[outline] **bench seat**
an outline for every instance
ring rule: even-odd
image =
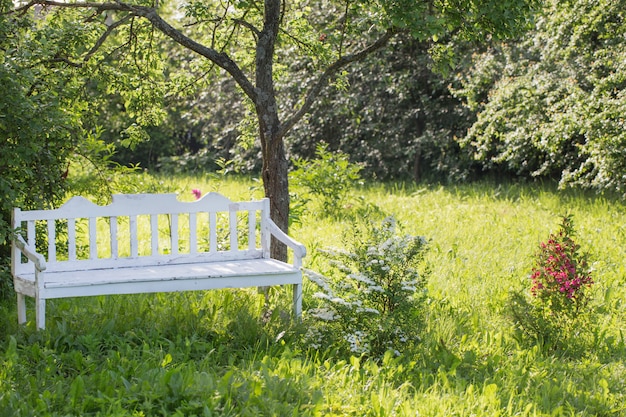
[[[54,272],[47,273],[44,285],[48,299],[80,296],[161,292],[168,292],[225,288],[239,288],[275,285],[297,284],[301,282],[300,270],[291,265],[272,259],[249,260],[203,263],[147,266]],[[35,273],[30,274],[16,275],[17,285],[23,294],[35,297]]]

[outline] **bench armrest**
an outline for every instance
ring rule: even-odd
[[[294,253],[294,264],[297,268],[302,266],[302,258],[306,256],[306,247],[288,235],[284,232],[269,218],[268,224],[270,233],[277,239],[292,249]]]
[[[43,271],[47,268],[45,259],[42,255],[36,252],[36,250],[25,241],[22,236],[18,235],[14,239],[14,244],[21,252],[28,259],[34,263],[35,267],[38,271]]]

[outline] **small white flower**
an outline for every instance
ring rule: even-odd
[[[381,286],[377,285],[373,285],[368,287],[364,290],[365,293],[369,293],[374,292],[384,293],[384,289]]]
[[[321,292],[317,292],[313,294],[313,297],[316,298],[321,299],[325,299],[330,300],[331,298],[328,294]]]
[[[380,312],[376,309],[368,307],[364,308],[359,308],[355,311],[358,313],[367,313],[380,314]]]
[[[369,285],[373,285],[375,283],[371,279],[366,276],[362,274],[351,274],[347,276],[349,277],[347,278],[351,278],[355,280]]]
[[[332,310],[324,308],[319,308],[321,309],[314,309],[309,311],[309,314],[313,317],[326,321],[332,321],[338,318],[339,316]]]
[[[352,301],[351,305],[356,307],[360,307],[362,305],[362,301],[357,299],[358,300]]]
[[[343,299],[339,297],[334,297],[333,299],[329,298],[332,303],[340,304],[345,306],[349,306],[349,303],[347,302]]]
[[[366,334],[360,331],[355,331],[353,334],[345,335],[344,338],[350,345],[351,352],[356,353],[363,353],[368,352],[370,348],[369,344],[365,340]]]
[[[320,274],[316,272],[311,270],[305,269],[304,272],[305,274],[309,279],[311,281],[327,292],[332,293],[332,291],[328,283],[327,282],[327,278]]]
[[[385,250],[389,248],[393,245],[394,242],[393,239],[389,238],[391,239],[387,239],[381,246],[382,249]]]

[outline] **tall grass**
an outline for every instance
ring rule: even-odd
[[[24,328],[18,327],[13,299],[0,301],[0,415],[172,415],[433,416],[626,416],[626,349],[624,335],[626,331],[625,208],[619,200],[577,192],[557,192],[549,186],[485,183],[459,186],[421,186],[402,184],[372,184],[352,191],[353,200],[375,204],[380,215],[394,214],[407,233],[425,236],[431,243],[426,257],[430,268],[425,332],[420,348],[398,357],[388,353],[382,360],[338,356],[331,346],[316,351],[301,342],[302,326],[294,325],[282,311],[289,311],[290,300],[287,290],[273,289],[268,307],[262,295],[253,290],[225,290],[202,293],[140,295],[57,300],[49,301],[48,330],[36,331],[32,322]],[[529,274],[538,244],[557,228],[563,214],[572,213],[580,245],[592,255],[594,284],[592,307],[596,313],[587,349],[576,356],[547,351],[518,339],[508,316],[507,302],[510,291],[530,288]],[[358,202],[345,207],[346,220],[320,216],[314,200],[289,233],[308,246],[307,266],[314,269],[324,260],[315,249],[342,245],[342,234],[360,214]],[[163,179],[161,186],[192,200],[191,189],[218,191],[236,200],[261,197],[261,187],[252,180],[207,177]],[[305,283],[304,310],[313,305],[313,284]]]

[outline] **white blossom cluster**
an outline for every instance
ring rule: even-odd
[[[308,310],[307,314],[319,321],[321,326],[314,331],[307,332],[307,338],[311,343],[311,347],[316,348],[322,344],[323,335],[342,338],[348,345],[351,353],[369,353],[372,348],[379,352],[381,345],[399,354],[398,347],[415,339],[415,329],[394,328],[391,322],[400,323],[395,318],[385,316],[389,314],[402,314],[411,308],[409,296],[419,291],[425,291],[423,279],[417,269],[417,263],[421,258],[420,252],[427,242],[425,238],[409,235],[395,236],[396,224],[394,217],[384,219],[381,227],[372,229],[369,235],[356,234],[352,251],[332,249],[321,252],[329,257],[329,262],[334,272],[330,278],[313,271],[305,270],[305,274],[319,289],[313,296],[320,301],[319,307]],[[406,300],[401,304],[393,304],[398,300]],[[394,305],[403,307],[397,310]]]
[[[319,349],[322,347],[324,336],[322,332],[318,328],[314,327],[309,327],[305,335],[305,339],[310,342],[310,347],[314,349]]]
[[[317,285],[321,288],[327,293],[332,293],[332,289],[331,288],[327,282],[325,277],[322,275],[314,271],[308,269],[304,269],[303,271],[308,278]]]
[[[370,345],[367,339],[367,333],[358,330],[353,333],[343,336],[350,346],[350,351],[354,353],[361,354],[370,352]]]
[[[321,320],[329,322],[329,321],[333,321],[340,318],[336,311],[326,308],[317,308],[315,309],[308,310],[308,314],[312,316]]]

